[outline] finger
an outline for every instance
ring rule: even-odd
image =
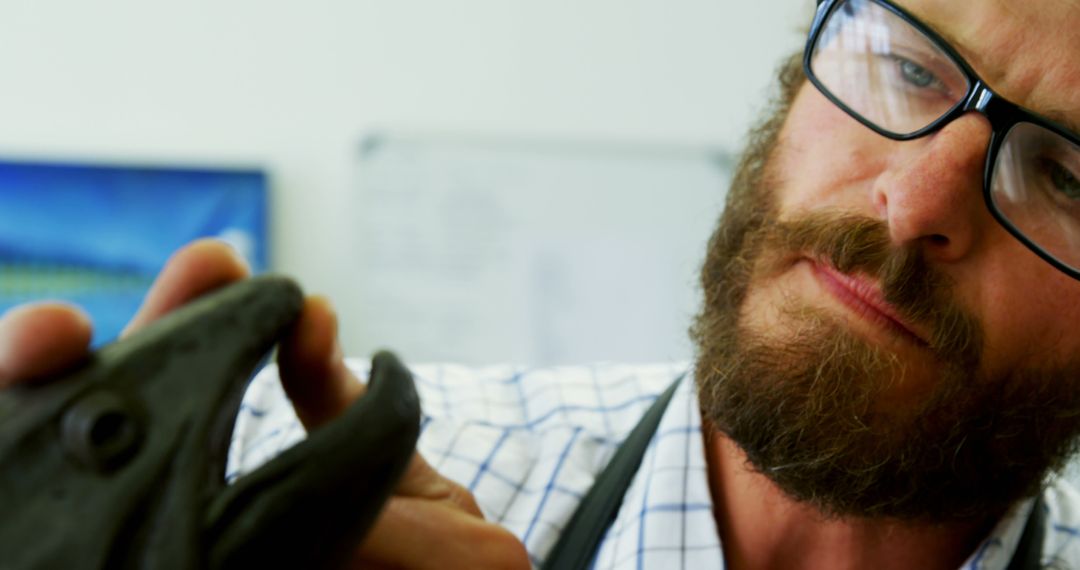
[[[397,497],[390,502],[360,546],[351,567],[366,568],[372,565],[387,567],[419,569],[529,568],[528,556],[523,545],[512,533],[497,525],[488,523],[445,504],[413,497]]]
[[[329,300],[319,295],[306,298],[302,313],[279,344],[278,361],[282,385],[303,425],[310,431],[336,417],[364,392],[363,386],[346,366],[337,336],[337,319]]]
[[[405,473],[399,482],[395,490],[395,495],[407,497],[420,498],[430,501],[442,502],[462,512],[482,520],[484,517],[473,495],[464,487],[438,473],[422,456],[417,453],[413,457]]]
[[[126,336],[174,309],[203,294],[248,276],[250,271],[246,263],[230,246],[216,239],[201,239],[177,251],[168,261],[148,292],[143,304],[124,330],[120,337]]]
[[[47,377],[68,369],[86,357],[91,337],[92,327],[89,317],[81,310],[71,305],[60,303],[37,303],[12,308],[0,318],[0,388],[19,382]]]
[[[303,425],[310,431],[334,419],[364,393],[364,386],[346,366],[338,337],[337,318],[329,300],[320,296],[313,296],[306,299],[300,316],[282,340],[278,352],[278,364],[282,385]],[[396,494],[446,502],[467,513],[482,518],[481,512],[472,495],[461,486],[441,476],[419,454],[415,454],[395,491]]]

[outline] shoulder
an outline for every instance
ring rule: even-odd
[[[651,364],[647,365],[596,364],[590,365],[541,368],[527,368],[507,366],[473,367],[454,365],[411,365],[426,416],[432,419],[484,424],[499,428],[535,431],[571,427],[583,429],[601,436],[618,437],[636,424],[642,410],[680,374],[687,369],[687,364]]]
[[[417,449],[443,475],[460,483],[473,493],[487,520],[499,523],[517,535],[534,555],[546,551],[604,466],[656,397],[687,371],[688,364],[632,365],[607,364],[545,368],[494,367],[476,368],[446,365],[412,367],[425,412],[425,426]]]
[[[410,365],[424,412],[418,450],[441,474],[461,484],[474,495],[487,520],[499,523],[518,536],[535,557],[548,550],[601,470],[656,397],[690,369],[687,363],[638,365],[608,364],[543,368],[504,366],[470,367],[450,364]],[[277,368],[270,365],[253,379],[237,419],[229,461],[230,479],[253,470],[305,436],[279,384]],[[350,360],[346,362],[361,380],[368,376],[368,361]]]
[[[684,363],[639,365],[611,364],[541,368],[526,368],[506,365],[473,367],[451,364],[410,364],[424,412],[424,440],[458,436],[466,426],[488,433],[505,432],[537,433],[563,430],[584,431],[588,439],[620,441],[635,424],[647,405],[689,366]],[[262,369],[252,380],[241,404],[234,429],[228,471],[230,478],[253,469],[304,438],[305,433],[280,385],[277,367],[272,364]],[[362,359],[347,359],[347,365],[362,381],[366,381],[371,363]]]
[[[1043,562],[1048,568],[1080,568],[1080,493],[1071,481],[1056,476],[1050,483],[1044,492],[1045,509],[1047,509],[1046,532],[1044,539]]]

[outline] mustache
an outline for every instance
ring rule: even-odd
[[[790,220],[766,222],[760,229],[761,251],[806,256],[829,263],[838,270],[848,274],[863,272],[879,281],[884,298],[905,320],[925,327],[931,332],[926,342],[939,359],[957,364],[966,370],[975,370],[981,358],[983,334],[979,320],[958,304],[953,294],[954,284],[951,278],[927,261],[923,244],[897,246],[892,243],[887,225],[880,220],[851,214],[811,213]]]

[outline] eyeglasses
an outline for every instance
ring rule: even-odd
[[[934,132],[968,111],[981,112],[993,127],[984,168],[984,198],[989,211],[1009,232],[1038,255],[1073,278],[1080,279],[1080,137],[1063,126],[1008,101],[996,94],[940,36],[889,0],[819,0],[804,57],[804,69],[811,82],[838,107],[879,134],[894,140],[911,140]]]

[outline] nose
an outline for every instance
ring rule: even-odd
[[[894,243],[905,246],[916,245],[923,248],[928,260],[947,262],[962,259],[977,242],[989,216],[982,199],[983,171],[991,128],[986,118],[979,113],[968,112],[927,137],[905,142],[894,143],[896,151],[888,163],[887,170],[875,182],[873,189],[873,202],[880,216],[886,220]]]

